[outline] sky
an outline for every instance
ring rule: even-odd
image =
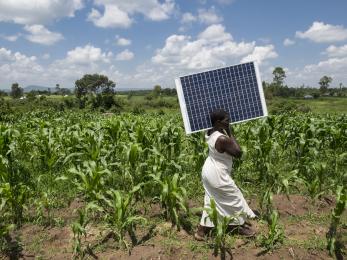
[[[20,86],[36,85],[52,87],[59,83],[60,87],[74,88],[74,82],[85,74],[99,73],[107,76],[116,83],[116,89],[149,89],[158,84],[165,88],[173,88],[175,78],[189,74],[241,63],[253,60],[258,63],[262,80],[271,82],[273,69],[278,66],[284,68],[287,76],[285,82],[289,86],[307,86],[318,87],[319,79],[325,75],[333,77],[332,86],[347,85],[347,0],[341,0],[177,0],[0,0],[0,89],[9,89],[14,82],[18,82]]]

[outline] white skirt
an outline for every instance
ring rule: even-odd
[[[245,217],[254,218],[255,215],[248,205],[241,192],[232,179],[229,174],[229,171],[223,165],[216,162],[209,158],[207,158],[202,170],[202,180],[205,191],[204,204],[204,208],[210,208],[210,201],[212,197],[215,200],[216,208],[220,216],[229,216],[234,217],[230,224],[235,225],[242,225],[245,221]],[[204,210],[201,218],[200,225],[208,227],[214,227],[214,225],[208,216],[208,213]]]

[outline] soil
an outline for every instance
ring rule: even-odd
[[[288,198],[284,195],[275,195],[274,204],[280,215],[280,222],[285,232],[285,242],[272,252],[265,252],[258,244],[256,239],[249,239],[238,236],[233,236],[234,240],[229,244],[233,259],[332,259],[325,248],[326,234],[328,230],[330,210],[334,207],[334,201],[323,199],[316,203],[311,203],[310,199],[297,195],[292,195]],[[117,243],[111,238],[103,240],[109,232],[106,227],[87,225],[87,235],[83,245],[89,244],[93,246],[92,254],[87,255],[88,260],[94,258],[103,259],[161,259],[221,259],[213,255],[213,242],[211,237],[207,242],[199,242],[194,240],[192,232],[187,232],[183,230],[178,231],[162,218],[162,211],[159,204],[154,204],[144,211],[150,224],[144,227],[138,227],[136,231],[136,239],[141,242],[133,247],[130,253],[124,249],[119,249]],[[11,234],[13,245],[12,253],[0,255],[0,259],[69,259],[73,258],[72,249],[73,234],[71,228],[71,224],[77,217],[76,210],[84,205],[83,201],[75,199],[69,207],[58,210],[54,213],[65,221],[63,226],[47,227],[31,224],[26,224]],[[266,234],[266,224],[262,221],[251,221],[254,229],[260,234]],[[193,201],[188,201],[191,207],[201,206]],[[192,219],[197,223],[199,217],[194,215]],[[226,254],[226,259],[231,259],[230,255]],[[257,205],[253,200],[250,205]],[[343,229],[344,236],[347,230]],[[130,237],[126,238],[130,242]]]

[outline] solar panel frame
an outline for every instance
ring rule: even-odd
[[[175,79],[175,83],[180,106],[184,125],[186,134],[190,134],[196,132],[198,132],[210,129],[213,126],[201,128],[197,130],[192,131],[192,128],[188,113],[188,108],[192,115],[192,107],[194,110],[195,106],[187,107],[186,99],[183,91],[182,84],[182,80],[190,82],[196,82],[200,84],[192,84],[192,86],[199,88],[203,88],[207,83],[211,83],[210,86],[216,88],[213,90],[217,91],[217,87],[214,83],[220,83],[221,78],[223,83],[223,76],[225,76],[224,81],[228,80],[229,75],[223,74],[222,70],[229,69],[229,74],[232,67],[235,69],[235,67],[244,65],[247,69],[247,65],[252,66],[253,64],[254,72],[251,76],[255,74],[258,91],[262,113],[262,115],[248,118],[244,120],[240,120],[230,123],[233,124],[244,122],[251,120],[268,116],[268,112],[267,109],[261,80],[259,71],[259,67],[255,61],[250,61],[252,62],[243,63],[215,69],[188,75],[179,77]],[[230,101],[236,102],[228,97],[223,99],[220,92],[215,92],[216,94],[221,96],[220,100],[224,100],[224,104],[231,104],[231,108],[233,105]],[[236,72],[239,81],[246,79],[240,77],[245,76],[237,71]],[[194,100],[194,102],[203,102],[206,100],[202,99],[200,100]],[[195,122],[194,123],[194,128],[196,128],[196,123],[200,126],[200,122]],[[203,111],[207,107],[200,106]],[[238,88],[240,84],[236,84],[234,87]],[[241,100],[237,100],[238,103],[241,104]],[[204,126],[203,122],[201,122],[201,126]],[[217,81],[211,81],[217,78]],[[250,95],[245,97],[250,98]],[[188,103],[192,101],[191,99]],[[221,91],[223,92],[223,88]],[[206,126],[206,120],[205,123]]]

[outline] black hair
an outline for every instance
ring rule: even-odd
[[[217,121],[220,121],[226,118],[229,118],[229,115],[225,110],[221,109],[217,109],[213,111],[210,114],[210,118],[212,125],[213,127]]]

